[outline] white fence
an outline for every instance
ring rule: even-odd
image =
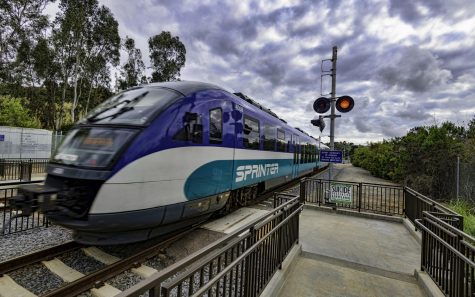
[[[50,158],[52,150],[53,132],[48,130],[27,128],[23,128],[0,126],[0,159],[32,159],[41,158],[46,159]]]

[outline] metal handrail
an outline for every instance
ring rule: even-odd
[[[443,245],[449,249],[459,257],[463,259],[466,263],[475,268],[475,262],[468,258],[463,254],[451,245],[445,241],[441,239],[440,238],[437,234],[432,231],[422,224],[423,219],[416,219],[416,223],[420,228],[434,237],[439,242]]]
[[[460,215],[459,214],[447,207],[418,192],[408,187],[404,187],[404,190],[408,192],[420,200],[428,204],[430,204],[434,207],[438,207],[439,208],[445,212],[456,215]]]
[[[255,219],[246,225],[241,227],[219,240],[193,253],[185,258],[144,280],[140,283],[127,289],[118,295],[116,297],[137,296],[147,291],[153,290],[158,286],[184,268],[207,255],[213,250],[218,249],[224,246],[228,246],[229,242],[260,222],[274,216],[279,212],[292,206],[299,203],[299,198],[297,195],[295,198],[279,206],[272,211],[260,217]],[[159,292],[155,293],[159,296]]]
[[[365,185],[383,187],[387,187],[400,189],[404,187],[401,185],[380,184],[374,183],[356,182],[352,181],[334,180],[330,180],[331,181],[329,182],[343,183],[357,185],[361,185],[359,184]],[[329,181],[328,179],[322,178],[304,177],[306,178],[302,178],[301,181],[309,180],[320,181],[324,181],[328,182]]]
[[[428,217],[432,220],[437,222],[443,226],[449,231],[454,233],[459,236],[466,238],[474,242],[475,242],[475,237],[474,237],[451,225],[439,218],[435,216],[433,212],[424,211],[422,215]],[[458,215],[454,215],[458,218],[461,218],[462,216]]]
[[[301,205],[298,209],[293,212],[286,218],[271,230],[271,231],[261,238],[248,249],[244,252],[230,264],[219,273],[211,280],[205,285],[192,295],[192,297],[202,296],[204,294],[224,276],[228,273],[237,265],[245,259],[250,253],[254,252],[259,245],[271,235],[273,234],[289,220],[304,208]]]

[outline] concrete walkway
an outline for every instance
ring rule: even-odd
[[[278,296],[284,297],[299,296],[424,296],[413,275],[420,263],[420,246],[403,225],[399,223],[350,216],[309,209],[305,209],[301,215],[300,238],[303,252],[293,265]]]
[[[280,297],[329,296],[425,296],[414,279],[414,270],[419,268],[420,262],[420,245],[402,223],[346,215],[325,211],[305,208],[300,217],[300,242],[302,246],[302,253],[292,264],[279,294]],[[335,167],[340,171],[335,179],[345,181],[392,184],[392,183],[372,176],[365,170],[354,167],[350,164],[339,164]]]

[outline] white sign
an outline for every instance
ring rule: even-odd
[[[333,203],[345,203],[347,204],[352,202],[352,185],[350,184],[336,183],[331,183],[330,186],[330,197],[329,201]]]

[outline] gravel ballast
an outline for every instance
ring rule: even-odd
[[[8,274],[14,281],[36,295],[40,295],[60,287],[63,283],[63,280],[53,273],[48,270],[44,265],[40,264],[35,264],[15,271]]]
[[[88,256],[80,249],[79,250],[75,250],[62,255],[58,257],[63,263],[72,268],[84,274],[88,274],[96,271],[105,267],[105,264],[98,261],[93,258]]]
[[[9,235],[0,236],[0,262],[41,250],[55,246],[72,240],[71,231],[55,225],[48,227],[41,227]]]

